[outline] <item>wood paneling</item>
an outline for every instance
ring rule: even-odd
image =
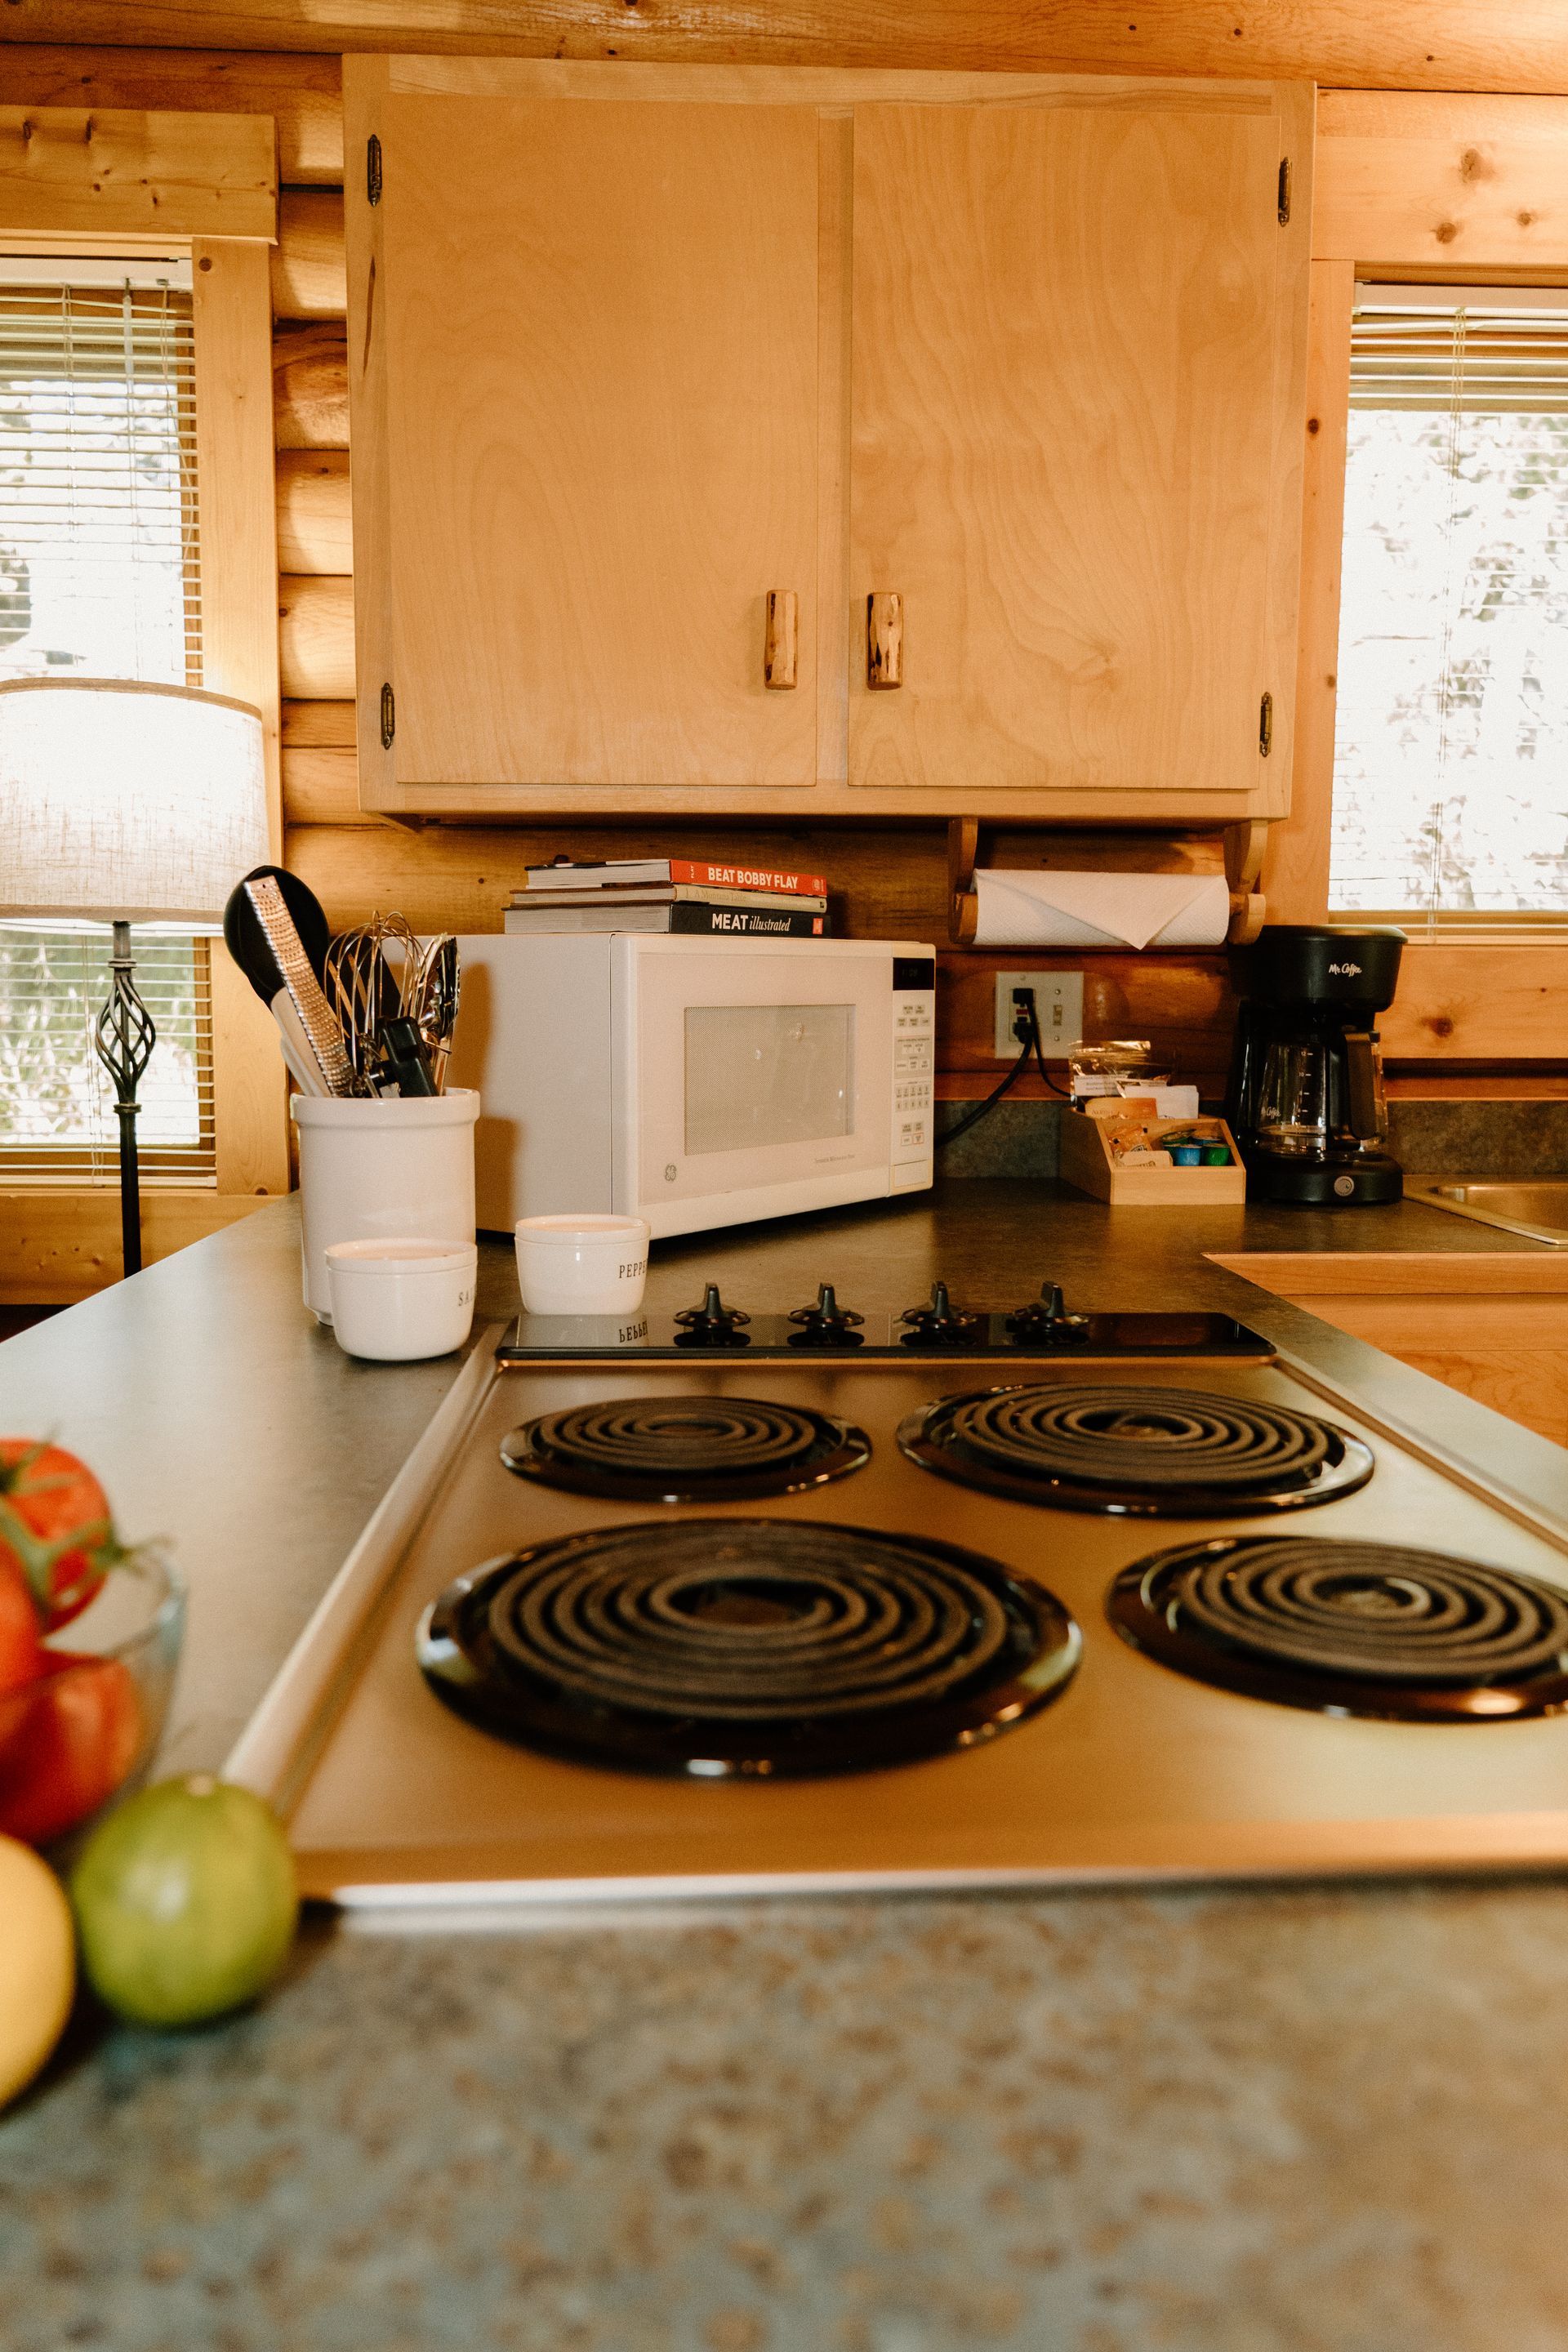
[[[272,251],[272,298],[275,317],[288,320],[343,320],[347,307],[342,193],[320,189],[284,189],[280,194],[278,209],[278,241]]]
[[[281,450],[277,457],[278,562],[283,573],[348,573],[353,569],[348,452],[341,451]]]
[[[1568,265],[1568,99],[1342,92],[1324,92],[1319,107],[1320,177],[1313,225],[1313,254],[1317,258],[1463,273],[1484,269],[1561,269]]]
[[[286,575],[277,581],[281,684],[284,695],[296,699],[347,700],[354,694],[353,583],[351,577],[340,575]]]
[[[437,782],[460,804],[463,784],[805,786],[815,780],[818,131],[808,109],[404,99],[383,112],[384,271],[374,312],[356,270],[352,333],[386,339],[389,400],[367,429],[385,438],[390,536],[365,594],[391,605],[398,782]],[[801,621],[797,690],[769,694],[763,676],[764,608],[770,588],[796,593]]]
[[[347,449],[349,439],[349,403],[345,326],[339,320],[281,326],[272,345],[276,443],[279,449]]]
[[[10,0],[5,27],[9,39],[331,51],[426,50],[479,54],[851,65],[1237,75],[1395,89],[1561,90],[1564,80],[1562,16],[1547,0],[1282,0],[1241,8],[1232,0],[1162,0],[1118,10],[1099,0],[1063,0],[1026,9],[1013,0],[795,0],[786,8],[753,0],[641,0],[634,9],[614,0]]]
[[[196,236],[268,239],[274,235],[278,202],[271,125],[251,116],[0,105],[0,233],[28,237],[180,239]]]
[[[122,1272],[118,1187],[88,1188],[53,1187],[0,1192],[0,1304],[69,1304],[120,1280]],[[174,1192],[145,1186],[141,1193],[143,1264],[151,1265],[264,1205],[261,1197],[207,1192]]]
[[[336,56],[257,54],[224,49],[180,50],[9,44],[0,47],[0,104],[121,110],[188,110],[271,116],[277,126],[279,176],[289,184],[341,184],[343,167],[340,67]]]
[[[1277,174],[1286,151],[1310,189],[1310,122],[1293,143],[1269,90],[1215,112],[1200,92],[1186,106],[1124,89],[1112,104],[1093,87],[1036,104],[856,108],[850,618],[873,592],[900,594],[905,622],[904,688],[875,693],[851,667],[849,772],[858,786],[1170,795],[1173,804],[1226,789],[1282,809],[1294,657],[1294,555],[1299,522],[1299,438],[1292,431],[1277,466],[1276,411],[1292,401],[1295,295],[1280,276],[1308,236],[1305,213],[1280,228]],[[1270,639],[1271,544],[1285,533],[1292,590]],[[1265,689],[1274,696],[1279,766],[1259,758],[1259,707]]]

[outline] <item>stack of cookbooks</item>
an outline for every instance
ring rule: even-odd
[[[667,857],[585,862],[560,857],[549,866],[527,868],[525,887],[513,894],[505,916],[505,930],[515,933],[624,931],[670,932],[705,936],[820,938],[829,933],[826,887],[824,877],[742,863]]]

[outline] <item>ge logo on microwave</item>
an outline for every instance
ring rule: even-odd
[[[678,1168],[676,1163],[667,1163],[664,1170],[664,1175],[666,1182],[674,1182],[678,1175]]]

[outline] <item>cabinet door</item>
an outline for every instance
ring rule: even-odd
[[[858,107],[854,122],[850,782],[862,787],[1040,791],[1099,796],[1261,794],[1260,706],[1267,691],[1283,717],[1294,662],[1279,657],[1293,631],[1300,452],[1293,425],[1278,439],[1304,331],[1305,274],[1280,225],[1280,128],[1271,91],[1097,91],[1090,83],[1049,103]],[[903,600],[903,683],[896,691],[868,688],[864,636],[867,596],[890,591]],[[1301,207],[1309,201],[1310,152],[1294,159]],[[1273,773],[1289,765],[1276,729]]]
[[[351,187],[351,349],[360,368],[353,428],[363,777],[372,806],[451,786],[455,806],[505,805],[504,786],[611,788],[810,785],[815,774],[816,690],[817,125],[807,108],[390,94],[360,119],[380,143],[378,196]],[[764,686],[765,613],[770,590],[798,598],[798,683],[787,692]],[[559,805],[597,805],[590,789]]]

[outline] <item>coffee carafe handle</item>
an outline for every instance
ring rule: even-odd
[[[1346,1032],[1345,1036],[1351,1131],[1359,1143],[1380,1144],[1385,1133],[1386,1120],[1379,1038],[1377,1032]]]

